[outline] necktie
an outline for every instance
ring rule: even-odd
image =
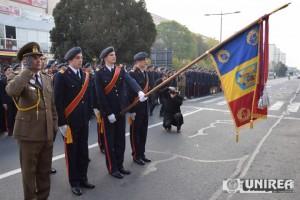
[[[111,73],[114,73],[114,68],[112,67],[111,69]]]
[[[35,74],[35,77],[36,81],[41,88],[42,88],[42,86],[40,82],[37,74]]]
[[[79,78],[80,79],[81,79],[79,71],[77,69],[77,73],[76,74]]]

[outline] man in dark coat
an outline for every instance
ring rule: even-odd
[[[72,47],[66,54],[64,58],[69,64],[69,65],[66,71],[61,71],[57,73],[54,84],[56,106],[58,113],[58,122],[59,130],[63,136],[65,145],[65,153],[69,182],[73,193],[77,195],[81,195],[81,190],[80,186],[91,189],[96,186],[88,182],[87,173],[89,160],[88,153],[88,141],[89,123],[91,107],[91,92],[89,80],[89,74],[84,72],[81,70],[82,62],[82,51],[80,47]]]
[[[104,65],[95,75],[95,83],[97,96],[104,129],[104,136],[106,160],[107,169],[111,175],[117,178],[123,178],[125,174],[130,174],[131,172],[125,169],[123,165],[125,148],[125,116],[121,116],[119,113],[126,107],[125,103],[126,101],[124,96],[125,92],[123,91],[124,87],[124,81],[134,92],[138,93],[140,101],[144,101],[148,98],[145,98],[141,88],[129,75],[121,66],[115,66],[116,60],[116,55],[113,47],[108,47],[101,52],[100,59],[104,61]]]
[[[12,136],[14,127],[15,117],[17,112],[16,108],[12,99],[7,93],[5,90],[5,88],[7,85],[7,80],[8,76],[12,73],[12,69],[10,66],[6,66],[4,69],[4,77],[0,79],[0,96],[1,100],[0,101],[4,110],[6,126],[8,132],[8,136]]]
[[[145,148],[147,136],[148,126],[148,103],[149,102],[145,101],[138,104],[129,111],[130,121],[131,119],[130,128],[130,138],[132,150],[133,161],[140,165],[145,165],[146,162],[150,162],[152,161],[145,156]],[[132,78],[136,80],[136,81],[146,94],[149,89],[149,79],[148,74],[145,70],[147,66],[147,60],[148,54],[144,52],[139,52],[133,57],[136,62],[136,69],[130,71],[129,73]],[[131,104],[138,98],[136,92],[130,92],[129,98]]]
[[[180,133],[181,131],[181,127],[183,123],[183,117],[181,113],[180,107],[182,104],[183,98],[179,93],[174,87],[167,87],[169,88],[165,88],[162,92],[164,99],[165,107],[164,111],[163,126],[165,129],[170,131],[171,129],[171,125],[173,125],[177,127],[177,132]]]

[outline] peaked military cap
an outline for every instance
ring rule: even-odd
[[[47,64],[45,67],[45,69],[47,69],[51,67],[51,64]]]
[[[141,52],[137,53],[134,57],[134,60],[139,61],[144,60],[148,58],[148,54],[145,52]]]
[[[17,64],[14,64],[12,68],[14,71],[19,67],[21,67],[20,63],[15,63]]]
[[[91,63],[87,62],[84,66],[84,68],[87,68],[91,66]]]
[[[110,53],[114,51],[114,48],[112,47],[108,47],[104,49],[101,53],[99,57],[99,59],[103,59],[104,58]]]
[[[4,67],[4,72],[8,69],[12,67],[8,65]]]
[[[68,64],[65,63],[61,63],[56,66],[59,68],[63,67],[61,66],[66,66]]]
[[[24,57],[32,55],[38,55],[42,56],[44,54],[41,51],[39,44],[35,42],[30,42],[24,45],[24,46],[20,48],[17,54],[17,58],[20,62],[23,58]]]
[[[82,49],[78,46],[76,47],[74,47],[69,50],[65,55],[64,57],[65,61],[67,61],[71,60],[78,54],[82,52]]]

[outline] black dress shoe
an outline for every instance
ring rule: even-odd
[[[151,162],[151,159],[149,159],[144,156],[145,157],[140,158],[145,162]]]
[[[120,168],[119,171],[121,174],[126,174],[127,175],[132,173],[128,170],[127,170],[123,167],[124,168]]]
[[[82,194],[81,189],[79,186],[75,186],[77,187],[72,187],[72,192],[76,195],[78,196]]]
[[[57,173],[56,172],[56,169],[52,168],[51,169],[50,173],[53,174]]]
[[[90,183],[87,181],[85,182],[83,182],[80,184],[82,187],[91,189],[95,188],[95,185]]]
[[[141,159],[133,159],[134,162],[140,165],[145,165],[145,162]]]
[[[117,178],[122,179],[124,176],[118,171],[114,171],[116,172],[112,172],[111,175]]]
[[[177,127],[177,133],[181,133],[181,127]]]

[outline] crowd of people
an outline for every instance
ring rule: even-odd
[[[53,144],[56,138],[56,134],[60,133],[64,141],[67,174],[72,192],[77,195],[82,195],[81,187],[92,189],[96,186],[88,181],[87,172],[89,163],[88,146],[89,123],[92,116],[97,116],[97,123],[98,141],[100,149],[106,156],[106,164],[108,172],[114,177],[120,179],[132,173],[123,166],[125,147],[125,134],[126,122],[125,115],[120,114],[129,105],[133,105],[129,111],[130,138],[133,161],[139,165],[144,165],[152,160],[146,156],[146,145],[149,116],[153,116],[153,111],[157,105],[161,104],[159,115],[163,118],[163,126],[167,131],[171,130],[172,125],[176,127],[179,134],[184,120],[180,108],[185,97],[191,98],[214,93],[220,91],[220,83],[214,70],[203,68],[194,67],[174,78],[149,96],[145,95],[151,90],[175,74],[176,70],[164,67],[148,66],[147,62],[148,54],[144,52],[137,53],[134,57],[135,62],[132,68],[116,64],[116,54],[113,47],[106,47],[99,56],[100,64],[93,68],[90,62],[83,64],[82,51],[80,47],[72,47],[64,56],[65,63],[47,62],[47,58],[42,54],[39,44],[31,42],[22,47],[18,52],[17,57],[20,63],[12,66],[6,66],[0,80],[1,106],[1,132],[7,131],[8,135],[16,139],[20,150],[20,162],[22,171],[24,199],[45,199],[49,196],[50,188],[50,173],[54,171],[51,167]]]

